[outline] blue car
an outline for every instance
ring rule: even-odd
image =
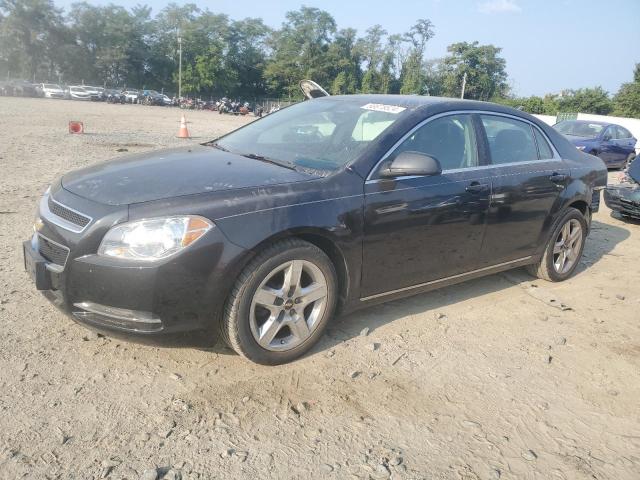
[[[604,122],[581,120],[567,120],[558,123],[552,127],[564,135],[580,150],[602,159],[608,168],[625,168],[636,156],[635,150],[636,138],[625,128],[619,125]]]

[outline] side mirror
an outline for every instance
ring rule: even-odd
[[[612,138],[610,134],[605,134],[603,137],[603,141],[610,141]]]
[[[440,174],[442,171],[439,161],[434,157],[421,153],[413,151],[406,151],[401,153],[386,167],[381,170],[379,175],[384,178],[392,178],[404,176],[431,176]]]

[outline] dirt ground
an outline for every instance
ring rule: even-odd
[[[612,218],[605,206],[595,217],[583,260],[575,277],[559,285],[533,279],[518,269],[366,310],[335,321],[320,344],[304,359],[279,368],[252,365],[221,345],[210,351],[150,347],[97,336],[60,314],[36,291],[23,270],[21,240],[29,238],[37,200],[54,178],[74,168],[133,152],[175,145],[180,111],[158,107],[126,106],[37,99],[0,98],[0,479],[245,479],[271,478],[474,479],[640,479],[640,224]],[[189,112],[190,132],[203,142],[248,120],[209,112]],[[88,133],[82,136],[67,134],[67,121],[82,120]]]

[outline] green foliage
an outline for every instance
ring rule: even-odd
[[[626,117],[640,118],[640,64],[636,64],[634,72],[634,80],[635,81],[623,84],[618,92],[613,99],[614,115]]]
[[[55,7],[53,0],[0,0],[0,78],[20,78],[36,81],[52,81],[69,84],[81,83],[119,87],[164,89],[171,93],[178,91],[178,38],[182,39],[182,91],[189,95],[249,98],[267,95],[300,99],[299,81],[306,78],[313,79],[333,94],[368,93],[398,93],[460,97],[463,76],[467,76],[465,98],[494,101],[535,113],[555,115],[559,112],[614,113],[618,115],[640,117],[640,64],[636,65],[633,81],[623,85],[612,100],[600,86],[538,97],[518,98],[509,95],[505,60],[501,56],[501,49],[493,45],[463,42],[451,44],[444,59],[427,59],[427,48],[434,35],[434,24],[428,19],[418,19],[406,33],[389,33],[380,25],[372,25],[360,38],[354,28],[338,29],[334,18],[327,12],[317,8],[304,7],[287,13],[280,29],[272,30],[256,17],[237,21],[191,4],[170,3],[154,16],[148,6],[97,5],[87,2],[73,3],[67,12]]]
[[[588,113],[606,115],[610,113],[613,109],[613,104],[606,91],[599,86],[594,88],[587,88],[576,90],[570,90],[563,93],[563,95],[557,98],[558,109],[562,112],[571,112]]]
[[[445,96],[459,97],[462,89],[463,79],[466,73],[465,99],[470,99],[486,101],[493,98],[505,96],[507,89],[506,61],[499,56],[501,49],[492,45],[480,45],[477,41],[472,43],[464,42],[452,44],[448,48],[449,55],[442,60],[442,90]]]

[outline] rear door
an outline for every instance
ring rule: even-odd
[[[635,153],[635,148],[636,140],[630,132],[625,128],[620,126],[616,126],[617,135],[616,136],[618,144],[622,152],[621,161],[626,163],[626,160],[630,155]]]
[[[487,171],[480,166],[476,140],[478,130],[470,114],[448,114],[427,121],[412,131],[374,170],[365,184],[364,236],[362,282],[362,297],[378,296],[396,290],[410,289],[423,283],[472,270],[477,264],[485,228],[491,184]],[[443,169],[442,174],[433,176],[410,176],[388,179],[376,177],[377,171],[403,151],[416,151],[430,155],[439,160]]]
[[[614,166],[620,162],[620,150],[617,144],[617,132],[614,125],[609,125],[601,135],[600,150],[598,156],[604,161],[607,166]]]
[[[514,117],[490,114],[480,114],[480,121],[485,133],[485,139],[491,164],[489,168],[493,182],[491,202],[487,220],[487,227],[481,255],[481,266],[486,266],[523,259],[533,254],[540,243],[541,233],[548,222],[555,203],[568,182],[570,171],[540,129],[527,121]]]

